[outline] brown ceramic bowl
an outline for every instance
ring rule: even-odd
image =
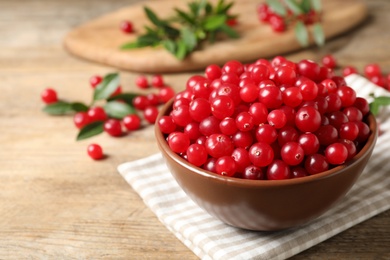
[[[338,200],[342,199],[354,184],[366,165],[372,153],[377,137],[377,125],[374,116],[370,114],[367,121],[371,130],[371,134],[366,144],[354,158],[346,164],[318,174],[295,179],[274,181],[268,180],[248,180],[222,176],[202,169],[192,165],[178,155],[171,151],[163,135],[156,123],[155,132],[158,145],[173,176],[181,187],[192,200],[211,215],[232,226],[251,230],[264,231],[279,230],[301,225],[318,217],[332,207]],[[170,113],[172,102],[164,107],[159,116],[166,115]]]

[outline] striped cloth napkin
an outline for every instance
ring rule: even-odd
[[[390,144],[390,120],[387,121],[388,111],[383,111],[378,118],[382,133],[378,138],[373,154],[363,173],[346,197],[325,214],[305,225],[297,228],[274,232],[257,232],[238,229],[227,225],[211,216],[196,205],[183,191],[177,184],[165,165],[161,155],[157,154],[135,161],[119,165],[118,170],[123,177],[140,196],[148,207],[155,213],[158,218],[171,232],[200,258],[207,259],[286,259],[327,239],[361,222],[390,208],[390,178],[389,174],[390,162],[387,151]],[[385,95],[388,93],[362,77],[357,75],[351,75],[346,78],[348,85],[354,88],[359,96],[369,98],[368,94]]]

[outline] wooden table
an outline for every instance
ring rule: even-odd
[[[89,0],[0,0],[0,210],[0,259],[175,259],[196,259],[195,255],[165,228],[117,172],[116,167],[121,163],[141,158],[157,152],[151,125],[121,138],[111,138],[103,134],[92,139],[78,142],[74,141],[77,131],[73,125],[71,116],[52,117],[41,112],[43,105],[40,100],[40,92],[49,85],[58,91],[60,98],[90,102],[91,92],[88,81],[90,76],[116,71],[114,69],[87,62],[68,55],[62,47],[62,38],[69,29],[83,22],[136,1],[128,0],[95,1]],[[386,72],[390,72],[390,15],[390,3],[386,0],[366,1],[369,7],[370,17],[365,23],[354,31],[331,41],[321,50],[314,48],[289,55],[291,59],[311,58],[317,60],[326,53],[332,52],[342,66],[352,64],[361,69],[369,62],[378,62]],[[390,259],[390,211],[387,211],[336,236],[298,255],[292,259]],[[86,154],[87,145],[93,142],[101,144],[109,158],[94,163]],[[164,77],[176,90],[180,90],[189,74],[171,74]],[[124,91],[135,91],[134,80],[137,74],[121,72]]]

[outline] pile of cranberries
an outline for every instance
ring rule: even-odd
[[[331,69],[306,59],[295,63],[279,55],[271,60],[260,59],[251,64],[243,64],[234,60],[229,61],[222,66],[210,65],[205,69],[205,74],[192,76],[186,83],[186,89],[175,95],[170,113],[160,117],[157,123],[161,132],[165,134],[170,149],[181,156],[193,165],[224,176],[258,180],[279,180],[302,177],[319,173],[346,162],[355,156],[370,134],[370,129],[364,120],[369,112],[369,104],[365,99],[356,96],[355,91],[347,85],[343,77],[334,76]]]

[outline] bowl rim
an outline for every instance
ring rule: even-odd
[[[171,150],[163,134],[160,130],[157,122],[162,116],[167,115],[170,110],[172,109],[173,99],[170,99],[163,107],[158,116],[154,127],[155,129],[155,135],[158,145],[162,151],[160,152],[167,154],[170,158],[183,167],[189,170],[191,174],[200,175],[213,181],[222,183],[226,185],[237,186],[244,186],[249,188],[264,187],[287,186],[319,181],[325,178],[328,178],[335,175],[339,175],[355,164],[364,159],[365,154],[374,148],[378,134],[378,127],[375,116],[370,112],[366,116],[368,125],[371,131],[370,135],[365,144],[357,154],[348,162],[346,164],[340,165],[326,171],[304,177],[282,180],[251,180],[225,176],[220,175],[206,170],[191,164],[183,158]]]

